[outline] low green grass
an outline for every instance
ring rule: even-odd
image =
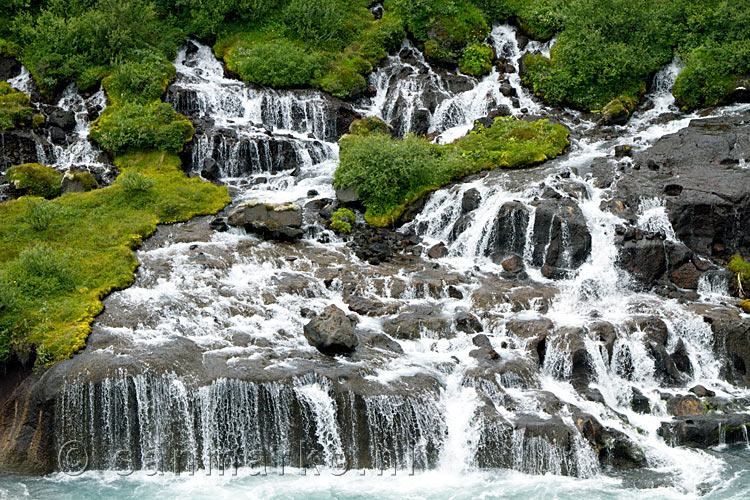
[[[396,223],[407,207],[425,194],[473,173],[496,168],[522,168],[534,165],[561,154],[569,144],[566,127],[543,120],[528,122],[510,117],[496,118],[492,127],[478,129],[452,144],[436,145],[413,135],[400,139],[368,130],[364,135],[348,134],[340,140],[340,165],[335,172],[334,183],[337,188],[355,187],[366,209],[365,218],[369,224],[383,227]]]
[[[745,296],[750,296],[750,263],[745,261],[740,255],[734,255],[730,261],[728,267],[730,271],[734,272],[745,293]]]
[[[116,157],[115,164],[122,174],[112,186],[83,193],[70,193],[50,201],[28,196],[0,204],[0,362],[14,352],[24,358],[36,349],[38,365],[46,365],[69,357],[84,346],[93,319],[102,309],[101,299],[113,291],[125,288],[132,284],[137,263],[133,250],[161,224],[184,221],[196,215],[216,213],[231,201],[225,188],[213,185],[196,178],[187,178],[182,171],[179,158],[174,154],[159,152],[139,152]]]
[[[30,98],[25,94],[12,88],[7,82],[0,82],[0,130],[6,131],[16,127],[31,123],[33,111],[30,104]]]

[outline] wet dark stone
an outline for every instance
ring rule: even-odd
[[[348,355],[353,352],[359,343],[353,324],[343,311],[332,304],[326,308],[323,312],[304,325],[304,334],[309,343],[322,353],[328,355]]]
[[[465,311],[460,311],[455,315],[454,319],[457,330],[467,334],[472,333],[484,331],[481,322],[473,315]]]
[[[481,202],[481,196],[476,188],[472,188],[465,192],[462,198],[461,205],[463,213],[467,213],[472,211],[478,208]]]
[[[631,406],[634,411],[645,414],[650,414],[651,410],[650,405],[650,400],[637,389],[633,386],[632,391]]]
[[[448,250],[444,243],[440,242],[432,247],[428,251],[428,256],[433,259],[438,259],[443,257],[448,254]]]
[[[700,398],[709,397],[715,397],[715,392],[710,390],[706,388],[702,385],[697,385],[688,390],[695,395]]]

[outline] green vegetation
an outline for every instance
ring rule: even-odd
[[[32,119],[32,110],[29,97],[25,94],[12,88],[7,82],[0,82],[0,130],[5,131],[13,128],[19,125],[23,125]]]
[[[373,225],[385,226],[396,222],[407,206],[428,192],[478,171],[497,168],[520,168],[527,167],[559,155],[568,145],[568,131],[563,127],[543,120],[532,123],[510,117],[497,118],[492,126],[486,129],[482,127],[450,145],[436,145],[413,135],[399,140],[382,133],[352,134],[343,137],[340,142],[340,165],[335,174],[335,184],[337,188],[355,187],[366,208],[365,220]]]
[[[50,201],[26,196],[0,205],[0,360],[6,359],[13,350],[24,358],[37,349],[37,365],[67,358],[83,347],[93,318],[102,308],[100,300],[110,292],[131,285],[137,264],[133,251],[160,224],[187,220],[195,215],[215,213],[230,201],[226,189],[183,175],[177,155],[155,152],[129,154],[116,158],[115,163],[122,173],[113,186],[82,193],[70,193]]]
[[[546,100],[586,110],[600,110],[615,99],[629,113],[645,91],[647,78],[677,55],[687,64],[674,86],[675,97],[686,109],[720,103],[734,88],[734,84],[741,76],[750,74],[750,32],[746,28],[750,19],[750,3],[718,1],[674,0],[655,2],[644,0],[609,0],[598,2],[583,0],[558,1],[558,14],[550,19],[550,25],[562,30],[548,60],[540,56],[528,56],[525,61],[524,81]],[[549,0],[541,3],[554,4]]]
[[[495,55],[493,49],[489,45],[483,44],[472,44],[464,50],[459,63],[459,70],[463,73],[477,77],[483,76],[490,73],[492,69],[492,64]]]
[[[245,82],[279,87],[314,86],[342,98],[359,94],[366,88],[365,77],[387,54],[401,43],[405,35],[401,19],[388,12],[381,20],[375,20],[367,8],[368,2],[356,0],[326,0],[319,2],[292,1],[262,23],[231,31],[219,39],[214,49],[218,57],[224,58],[228,68],[237,73]]]
[[[103,149],[113,154],[117,154],[128,150],[147,149],[154,149],[162,151],[180,152],[185,144],[191,140],[193,133],[193,125],[187,118],[175,112],[171,105],[157,100],[150,104],[144,105],[133,103],[128,103],[108,107],[92,125],[90,135]]]
[[[89,191],[98,188],[98,183],[94,177],[90,172],[86,171],[69,171],[63,176],[68,178],[75,183],[80,183],[84,191]]]
[[[60,195],[63,174],[50,167],[35,163],[30,163],[11,167],[6,171],[6,175],[15,190],[25,195],[42,197],[50,199]]]
[[[330,226],[335,232],[343,234],[350,234],[352,229],[352,225],[355,221],[355,215],[351,210],[342,207],[336,210],[332,215],[330,219]]]
[[[746,297],[750,292],[750,263],[746,262],[740,255],[734,255],[730,261],[728,267],[730,271],[734,272]]]
[[[393,127],[380,118],[372,116],[354,120],[350,125],[349,130],[350,134],[358,135],[381,134],[393,135]]]

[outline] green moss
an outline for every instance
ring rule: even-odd
[[[63,174],[50,167],[34,163],[30,163],[11,167],[7,170],[6,175],[15,190],[24,195],[36,196],[50,199],[60,195],[61,189],[61,183]]]
[[[496,119],[491,128],[482,128],[449,145],[436,145],[411,135],[403,139],[395,139],[385,134],[347,135],[340,140],[340,165],[335,173],[334,183],[337,188],[355,187],[366,208],[365,220],[372,225],[384,226],[396,223],[406,207],[427,193],[468,175],[486,169],[528,167],[560,154],[568,145],[568,131],[563,127],[543,120],[531,123],[510,117]]]
[[[381,134],[392,135],[393,127],[378,117],[372,116],[354,120],[350,125],[348,133],[355,135],[360,135]]]
[[[78,172],[69,171],[63,176],[69,178],[74,182],[79,183],[82,185],[84,191],[89,191],[98,188],[98,183],[94,177],[90,172],[86,171],[82,171]]]
[[[746,296],[750,295],[750,263],[746,262],[740,255],[734,255],[730,261],[728,267],[735,275]]]
[[[13,128],[17,126],[25,125],[31,122],[32,118],[32,110],[29,97],[25,94],[12,88],[7,82],[0,82],[0,130],[5,131]]]
[[[46,122],[46,117],[42,114],[34,114],[32,117],[32,124],[34,128],[38,128],[43,126]]]
[[[182,171],[179,158],[173,154],[150,152],[124,155],[116,158],[115,164],[122,174],[112,186],[83,193],[69,193],[46,203],[38,198],[24,197],[0,205],[0,359],[7,358],[12,349],[23,356],[36,349],[39,354],[37,364],[65,359],[83,347],[93,319],[102,309],[101,299],[112,291],[125,288],[133,282],[133,273],[138,265],[133,252],[155,229],[157,224],[184,221],[196,215],[215,213],[230,201],[225,187],[218,187],[195,178],[187,178]],[[29,212],[41,202],[49,205],[55,215],[41,231],[29,231]],[[151,188],[135,198],[123,185],[123,176],[136,174],[151,182]]]
[[[740,308],[746,313],[750,314],[750,299],[746,299],[740,302]]]
[[[490,73],[492,69],[492,63],[495,57],[494,49],[486,44],[472,44],[463,51],[459,64],[459,70],[463,73],[476,77],[480,77]]]
[[[352,225],[355,221],[355,215],[351,210],[342,207],[336,210],[332,215],[330,219],[330,226],[335,232],[345,234],[350,234],[352,229]]]

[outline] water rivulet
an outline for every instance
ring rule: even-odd
[[[728,296],[733,281],[720,264],[730,251],[750,252],[743,221],[749,216],[745,162],[750,154],[747,104],[711,109],[705,117],[679,114],[669,92],[680,66],[677,61],[657,73],[642,106],[624,127],[596,124],[590,115],[548,108],[521,86],[518,72],[521,53],[513,27],[499,25],[491,33],[497,54],[508,63],[480,80],[431,68],[408,41],[369,77],[374,96],[349,105],[313,91],[253,89],[226,76],[208,48],[191,41],[177,57],[178,76],[166,99],[196,122],[196,140],[184,157],[193,171],[231,184],[236,200],[291,201],[304,206],[306,237],[295,243],[276,243],[236,230],[214,232],[206,219],[161,229],[137,254],[141,265],[135,285],[108,298],[84,352],[30,381],[15,406],[6,406],[0,439],[5,466],[34,467],[42,472],[63,468],[56,451],[71,441],[90,468],[179,471],[223,467],[327,467],[333,470],[437,470],[469,477],[484,468],[590,477],[640,471],[638,486],[667,485],[679,493],[719,489],[728,459],[715,450],[747,440],[750,353],[744,343],[750,323]],[[364,241],[344,239],[325,229],[320,214],[335,203],[331,178],[337,162],[336,140],[357,115],[378,115],[402,135],[414,131],[444,142],[466,133],[477,119],[504,114],[550,118],[570,127],[572,146],[566,155],[529,170],[492,172],[434,192],[417,215],[390,238],[383,259],[357,258]],[[350,357],[323,355],[303,337],[303,326],[332,304],[343,312],[357,334],[358,345]],[[712,195],[700,189],[706,175],[715,177]],[[549,50],[534,43],[524,50]]]

